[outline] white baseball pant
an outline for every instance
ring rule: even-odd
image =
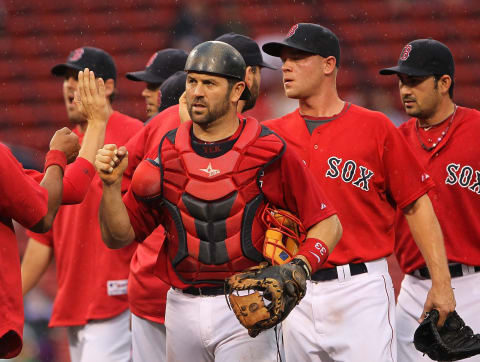
[[[388,265],[385,259],[375,261],[366,263],[368,272],[352,276],[348,265],[337,267],[338,278],[333,280],[317,282],[313,281],[307,281],[307,293],[300,303],[290,314],[282,324],[283,328],[286,360],[290,362],[303,361],[314,361],[331,362],[335,361],[350,362],[397,362],[396,352],[395,325],[394,315],[395,303],[393,285],[388,270]]]
[[[167,362],[204,361],[247,362],[278,361],[280,341],[275,329],[264,331],[254,338],[250,338],[247,331],[239,322],[233,312],[228,306],[224,295],[212,296],[196,296],[171,288],[167,295],[167,302],[165,323],[167,334]]]
[[[132,342],[133,362],[152,362],[150,361],[162,362],[166,362],[166,329],[164,324],[155,322],[139,317],[132,313]]]
[[[113,318],[89,321],[86,325],[80,326],[72,326],[67,328],[69,347],[71,362],[90,362],[94,361],[111,362],[131,362],[131,346],[130,317],[130,311],[128,310]]]

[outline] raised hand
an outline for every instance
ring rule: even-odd
[[[65,153],[67,158],[67,162],[70,163],[74,161],[79,153],[80,147],[78,136],[74,133],[73,133],[69,128],[65,127],[56,131],[50,142],[49,150],[57,150],[61,151]]]
[[[105,84],[102,78],[95,79],[95,74],[86,67],[85,70],[78,73],[78,87],[75,93],[74,100],[80,110],[86,118],[89,124],[94,123],[92,122],[106,123],[111,113],[110,107],[106,97]]]

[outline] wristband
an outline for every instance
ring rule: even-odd
[[[290,264],[292,264],[300,266],[304,271],[306,275],[306,279],[310,280],[311,278],[311,274],[309,268],[303,259],[295,258],[290,261]]]
[[[45,160],[44,172],[46,171],[49,166],[55,165],[59,166],[64,174],[67,163],[67,159],[65,153],[61,151],[57,150],[50,150],[47,154]]]
[[[318,270],[326,261],[329,255],[329,250],[325,243],[319,239],[313,238],[307,238],[304,243],[302,243],[298,252],[297,255],[301,255],[305,257],[308,261],[312,269],[312,273]]]

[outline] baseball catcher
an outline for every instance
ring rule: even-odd
[[[263,252],[265,257],[272,265],[264,262],[259,265],[248,269],[227,279],[226,285],[227,301],[242,325],[247,328],[250,336],[255,337],[262,331],[270,328],[283,321],[304,296],[306,291],[306,279],[310,279],[310,272],[306,264],[301,259],[293,259],[306,232],[300,221],[293,215],[287,211],[275,208],[267,204],[264,211],[262,218],[267,227]]]
[[[414,336],[414,344],[417,350],[426,354],[433,360],[440,361],[455,361],[471,357],[480,353],[480,334],[474,334],[471,328],[467,326],[459,315],[455,311],[449,314],[443,327],[439,328],[437,326],[439,315],[438,311],[434,309],[428,315],[416,330]]]

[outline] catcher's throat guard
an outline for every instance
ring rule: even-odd
[[[294,215],[288,211],[276,208],[267,203],[262,214],[262,220],[266,227],[267,227],[263,249],[263,256],[273,265],[281,265],[290,262],[298,252],[300,244],[305,240],[306,235],[306,231],[300,220]]]

